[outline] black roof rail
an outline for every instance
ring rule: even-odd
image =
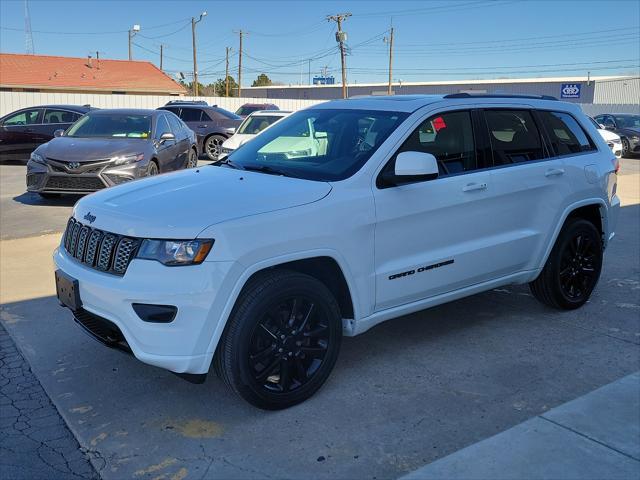
[[[208,105],[206,101],[198,100],[171,100],[165,104],[166,106],[171,105]]]
[[[463,98],[505,98],[528,99],[532,99],[547,100],[558,101],[557,97],[546,95],[537,95],[515,94],[471,94],[466,92],[464,93],[460,93],[448,94],[443,97],[448,99]]]

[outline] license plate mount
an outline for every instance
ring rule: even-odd
[[[55,275],[56,289],[57,297],[61,304],[69,308],[73,311],[79,310],[82,306],[79,291],[79,284],[77,280],[60,270],[56,270]]]

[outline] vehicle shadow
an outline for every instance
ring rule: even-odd
[[[64,206],[71,207],[84,196],[80,195],[62,195],[58,197],[50,198],[44,198],[36,193],[30,192],[25,192],[17,196],[13,197],[13,200],[24,205],[43,206],[58,206],[56,207]]]

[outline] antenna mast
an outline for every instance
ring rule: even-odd
[[[33,55],[34,53],[34,47],[32,31],[31,26],[30,13],[29,9],[28,0],[24,0],[24,17],[25,25],[24,29],[25,33],[25,53]]]

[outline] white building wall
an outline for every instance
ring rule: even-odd
[[[233,112],[244,103],[273,103],[283,110],[298,110],[322,102],[318,100],[271,99],[251,98],[217,97],[186,97],[143,95],[86,94],[69,93],[21,92],[11,92],[1,91],[0,96],[0,116],[22,108],[40,105],[57,104],[89,105],[100,108],[145,108],[154,109],[163,105],[172,100],[190,100],[194,99],[206,101],[209,105],[217,105]]]

